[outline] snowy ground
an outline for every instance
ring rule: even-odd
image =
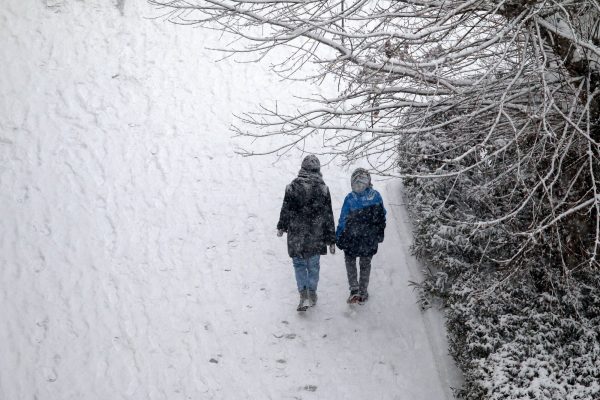
[[[274,165],[275,158],[242,158],[233,153],[237,144],[230,136],[231,114],[251,110],[258,101],[289,98],[281,83],[257,64],[213,63],[218,56],[203,49],[219,43],[216,34],[142,18],[156,14],[144,1],[4,0],[0,6],[0,202],[0,391],[0,400],[128,399],[389,399],[428,400],[451,399],[449,386],[456,384],[456,372],[448,359],[438,315],[419,312],[407,280],[418,278],[418,264],[409,254],[411,229],[395,183],[378,183],[390,214],[385,243],[374,260],[369,303],[351,310],[344,302],[347,292],[342,254],[323,257],[319,306],[300,316],[294,311],[297,300],[292,269],[283,238],[275,237],[275,226],[285,186],[296,174],[302,155],[290,153]],[[331,189],[336,215],[349,186],[349,172],[330,165],[322,172]]]

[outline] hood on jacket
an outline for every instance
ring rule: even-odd
[[[371,175],[366,169],[362,168],[358,168],[351,174],[351,187],[353,192],[357,193],[361,193],[368,188],[372,187],[371,180]]]
[[[308,172],[320,172],[321,165],[319,159],[314,155],[307,155],[303,160],[301,166],[301,170],[304,170]]]

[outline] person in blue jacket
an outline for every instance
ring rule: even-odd
[[[343,250],[345,255],[345,262],[350,292],[348,303],[363,302],[368,299],[368,288],[372,257],[377,253],[379,243],[383,242],[386,223],[386,211],[380,193],[373,189],[369,172],[365,169],[359,167],[351,174],[351,186],[352,190],[345,198],[341,211],[336,232],[336,243],[338,248]],[[358,278],[356,261],[359,258],[360,273]]]

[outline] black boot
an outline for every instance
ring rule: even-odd
[[[357,303],[358,302],[360,297],[359,294],[358,290],[351,290],[350,292],[350,296],[348,297],[347,302],[349,304]]]
[[[360,291],[358,295],[359,297],[358,302],[361,304],[365,303],[368,300],[369,296],[368,292],[366,291]]]

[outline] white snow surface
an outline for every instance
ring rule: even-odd
[[[30,1],[4,0],[0,6],[0,263],[0,400],[135,399],[388,399],[425,400],[452,399],[450,386],[457,386],[457,373],[447,354],[441,318],[435,311],[420,312],[408,280],[419,280],[419,265],[410,255],[410,225],[396,182],[376,182],[389,210],[386,239],[373,261],[369,303],[351,308],[345,303],[347,284],[342,253],[321,257],[320,304],[303,314],[296,313],[297,296],[292,265],[283,239],[274,234],[285,186],[296,175],[303,155],[290,153],[282,157],[243,158],[234,153],[238,143],[229,130],[235,114],[253,110],[260,101],[293,102],[292,93],[315,90],[300,82],[297,89],[267,71],[266,65],[214,61],[222,55],[204,49],[221,45],[217,33],[145,18],[159,14],[142,0],[99,1],[63,0]],[[349,171],[332,164],[323,168],[324,180],[330,186],[336,218],[349,185]]]

